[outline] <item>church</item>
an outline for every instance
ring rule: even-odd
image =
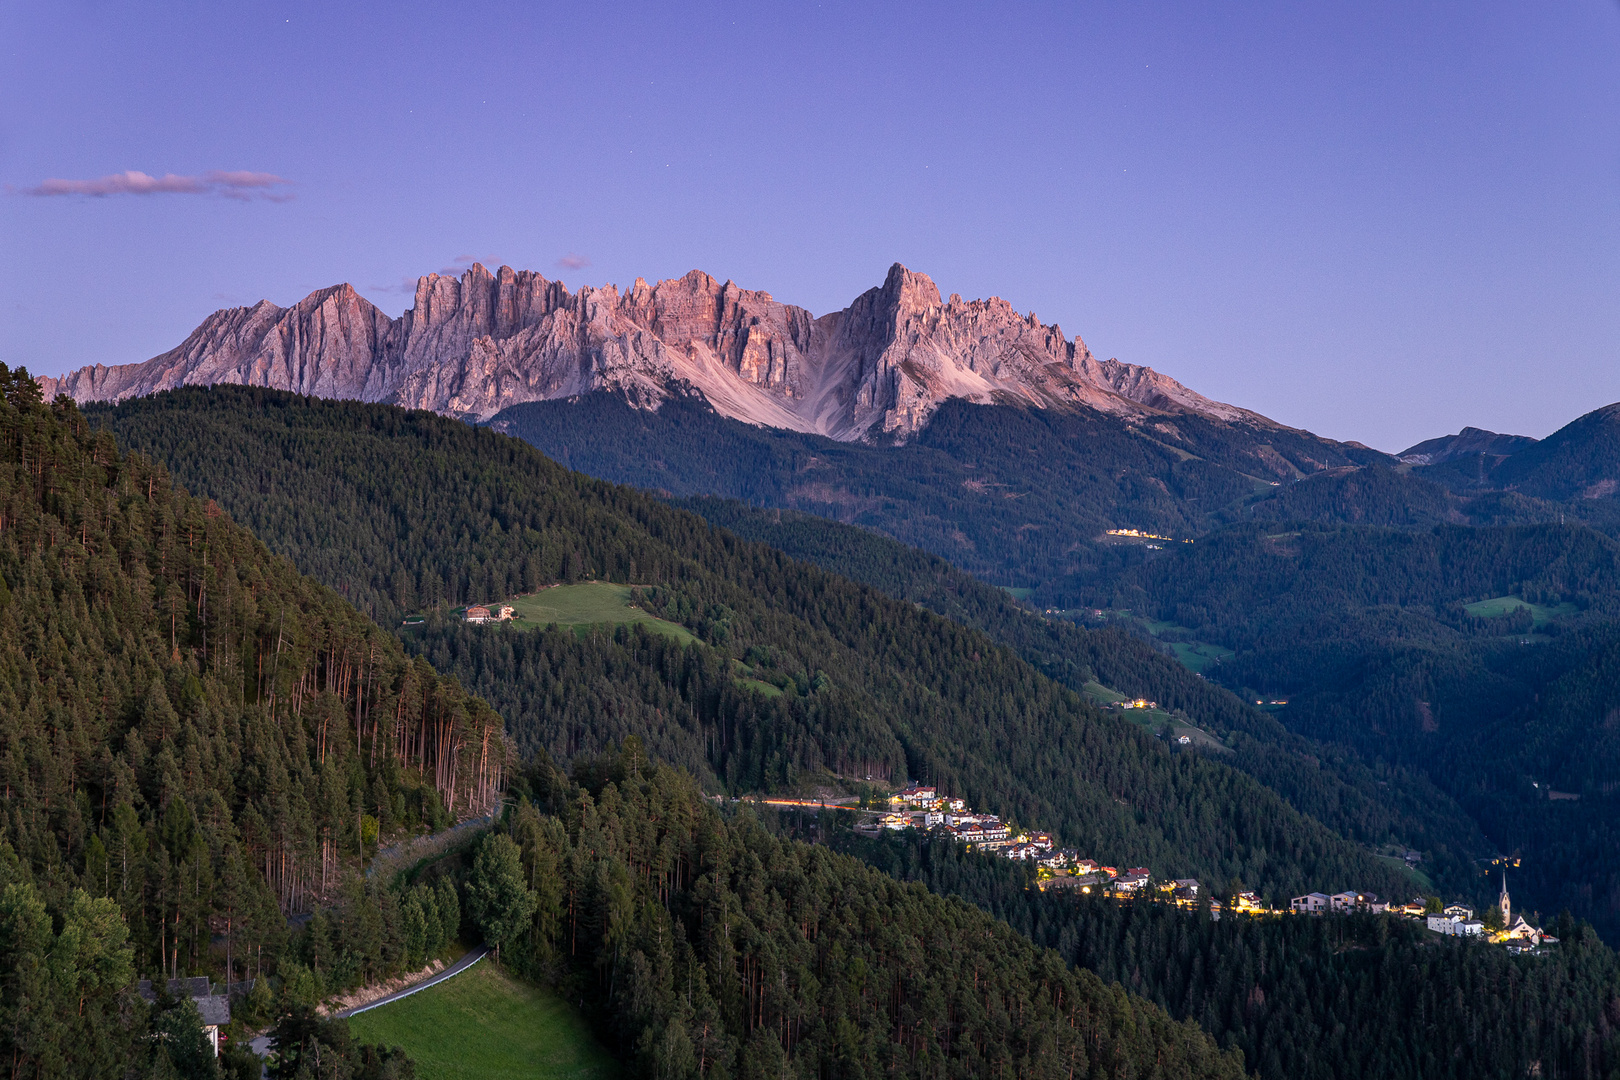
[[[1512,913],[1512,905],[1506,881],[1506,872],[1505,867],[1502,872],[1502,887],[1498,901],[1498,906],[1501,912],[1504,929],[1498,940],[1525,941],[1532,945],[1555,942],[1556,938],[1529,924],[1522,914],[1516,917]]]

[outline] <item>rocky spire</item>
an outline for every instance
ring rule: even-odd
[[[42,383],[47,399],[63,392],[80,401],[118,400],[184,385],[240,383],[327,397],[389,402],[482,421],[511,405],[599,391],[615,392],[638,407],[654,409],[673,396],[699,395],[723,415],[756,424],[850,438],[904,442],[925,426],[943,401],[953,398],[1051,408],[1086,408],[1155,421],[1185,413],[1273,427],[1263,416],[1207,399],[1149,368],[1096,359],[1082,341],[999,300],[943,300],[932,278],[895,263],[880,286],[861,295],[847,308],[822,316],[698,271],[650,286],[640,279],[622,295],[614,285],[573,291],[536,273],[475,265],[459,277],[428,275],[419,280],[412,309],[391,320],[348,285],[318,291],[289,309],[269,303],[215,312],[176,349],[140,364],[88,367]]]

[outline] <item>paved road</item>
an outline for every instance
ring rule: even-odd
[[[431,987],[456,975],[476,964],[491,951],[488,946],[480,945],[437,974],[423,981],[359,1007],[333,1014],[335,1018],[347,1018],[396,1001]]]
[[[438,984],[463,972],[483,959],[491,950],[481,944],[440,972],[422,981],[364,1005],[332,1014],[334,1018],[347,1018],[396,1001]],[[254,1053],[262,1057],[269,1053],[272,1039],[268,1033],[252,1040],[250,1047]]]

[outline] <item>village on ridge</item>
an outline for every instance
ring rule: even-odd
[[[933,785],[912,784],[887,796],[887,809],[867,813],[855,831],[868,836],[908,829],[938,832],[981,852],[995,852],[1010,860],[1030,860],[1037,863],[1037,886],[1043,891],[1074,889],[1083,894],[1106,894],[1172,903],[1185,908],[1197,908],[1202,885],[1195,879],[1159,879],[1146,866],[1123,869],[1105,865],[1069,849],[1056,849],[1050,833],[1016,832],[996,815],[972,811],[962,799],[941,795]],[[1443,905],[1434,898],[1419,896],[1406,903],[1392,903],[1370,892],[1309,893],[1291,899],[1288,909],[1275,908],[1251,890],[1229,898],[1230,911],[1250,917],[1384,913],[1425,920],[1426,928],[1444,936],[1475,937],[1503,944],[1517,952],[1556,942],[1557,938],[1532,925],[1522,914],[1514,915],[1504,871],[1498,906],[1502,928],[1489,930],[1471,907],[1461,904]],[[1212,918],[1219,919],[1229,905],[1212,897],[1207,901]],[[807,805],[807,800],[765,800],[772,803]]]

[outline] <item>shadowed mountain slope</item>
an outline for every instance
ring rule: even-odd
[[[571,757],[633,732],[661,756],[690,768],[714,788],[744,791],[811,781],[822,772],[932,780],[1019,821],[1039,823],[1079,846],[1214,881],[1237,875],[1276,894],[1342,882],[1391,894],[1408,887],[1407,878],[1306,816],[1239,771],[1193,753],[1174,753],[1124,720],[1104,715],[984,635],[720,531],[644,495],[567,472],[521,442],[424,413],[224,387],[159,395],[95,415],[247,519],[279,550],[387,619],[420,607],[499,598],[559,581],[596,577],[642,585],[639,603],[702,639],[689,647],[643,632],[502,631],[431,617],[404,640],[506,712],[517,743]],[[776,679],[779,695],[752,689],[749,681]]]

